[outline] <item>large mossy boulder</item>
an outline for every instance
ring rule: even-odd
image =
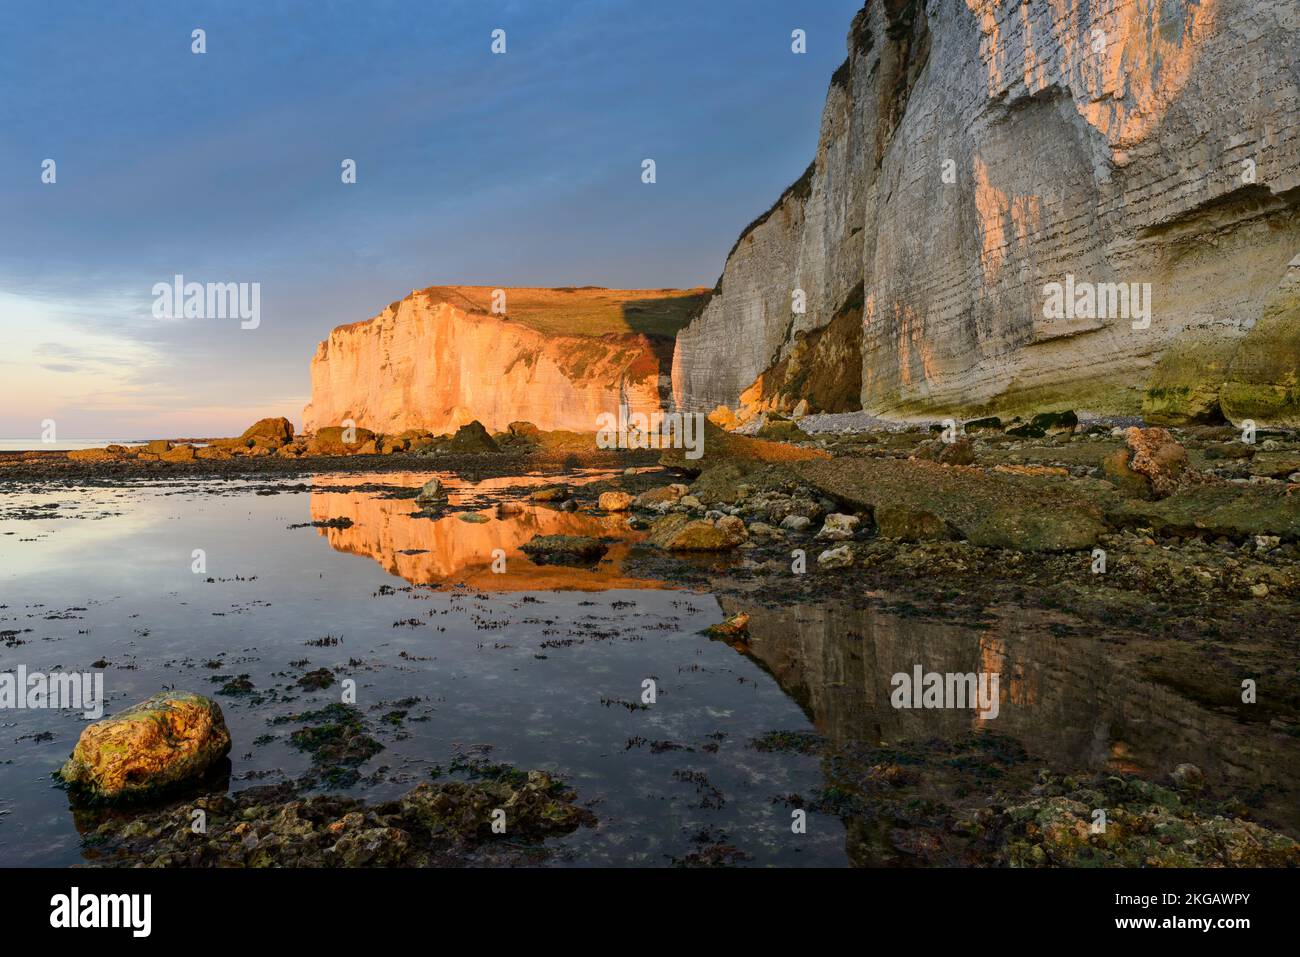
[[[474,420],[460,427],[443,448],[446,452],[455,453],[468,453],[499,452],[501,449],[481,422]]]
[[[736,516],[725,516],[715,521],[710,519],[693,519],[684,514],[675,513],[657,520],[651,528],[648,538],[650,544],[664,549],[676,551],[729,551],[744,543],[748,537],[743,521]]]
[[[448,493],[440,479],[435,477],[426,482],[420,489],[415,498],[416,503],[421,505],[430,504],[445,503],[448,499]]]
[[[1258,322],[1245,336],[1232,359],[1220,394],[1220,403],[1224,416],[1236,424],[1248,419],[1262,426],[1300,428],[1300,264],[1292,267],[1290,281],[1269,299]]]
[[[311,438],[307,447],[308,455],[338,455],[359,454],[368,444],[373,450],[373,443],[376,437],[375,433],[365,428],[356,427],[349,429],[331,426],[319,429]]]
[[[1091,548],[1105,530],[1100,505],[1051,478],[985,473],[975,469],[954,469],[930,461],[841,457],[830,461],[812,461],[793,464],[791,468],[826,496],[858,511],[870,511],[880,527],[882,519],[890,537],[917,538],[965,537],[972,545],[1030,552],[1060,552]]]
[[[1135,497],[1162,498],[1177,490],[1188,466],[1188,457],[1184,448],[1164,428],[1146,428],[1130,427],[1125,432],[1127,447],[1116,451],[1105,458],[1102,465],[1105,476],[1124,493]]]
[[[72,789],[101,800],[147,797],[168,791],[201,776],[230,751],[231,739],[218,703],[190,691],[161,692],[105,720],[85,727],[70,757],[61,770],[61,777]]]
[[[292,441],[294,437],[294,428],[291,422],[285,417],[271,417],[258,420],[241,434],[240,438],[244,440],[254,439],[254,444],[269,445],[273,443],[277,446]]]
[[[1197,485],[1182,489],[1170,497],[1155,502],[1138,499],[1117,499],[1108,509],[1108,518],[1117,525],[1132,525],[1170,532],[1204,532],[1237,540],[1247,539],[1259,535],[1276,535],[1287,541],[1300,541],[1300,496],[1286,494],[1286,489],[1280,485],[1243,487],[1225,483]]]

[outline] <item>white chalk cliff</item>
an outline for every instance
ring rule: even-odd
[[[1290,0],[869,0],[850,27],[847,59],[830,83],[816,153],[809,170],[738,240],[707,307],[677,338],[671,387],[678,407],[708,411],[717,405],[779,408],[807,396],[812,404],[904,416],[1069,405],[1085,411],[1187,414],[1188,395],[1214,395],[1235,374],[1263,406],[1233,411],[1281,421],[1300,408],[1295,351],[1266,370],[1254,359],[1233,373],[1233,355],[1266,313],[1285,350],[1297,346],[1300,311],[1283,281],[1300,243],[1300,3]],[[1136,330],[1128,317],[1044,318],[1044,287],[1069,276],[1082,283],[1150,283],[1150,325]],[[791,308],[796,288],[806,293],[806,312]]]
[[[481,288],[446,287],[414,293],[390,305],[372,319],[335,328],[319,345],[311,364],[312,397],[303,414],[306,432],[347,422],[384,434],[420,429],[444,434],[476,419],[492,431],[503,431],[512,421],[529,421],[541,428],[595,432],[600,413],[616,413],[621,397],[632,411],[648,413],[662,409],[667,398],[667,347],[638,332],[559,335],[479,308]],[[512,302],[545,296],[547,309],[565,311],[549,302],[555,298],[579,310],[590,296],[614,294],[606,290],[507,290]]]

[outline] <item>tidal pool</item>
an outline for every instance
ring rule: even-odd
[[[812,729],[807,715],[757,664],[699,633],[723,616],[714,598],[624,578],[617,545],[596,571],[533,566],[516,548],[539,532],[609,533],[622,519],[523,506],[521,513],[500,518],[480,499],[492,486],[460,491],[453,479],[452,513],[436,519],[410,517],[416,503],[381,491],[340,491],[374,483],[419,486],[431,474],[332,477],[273,495],[238,482],[149,484],[45,493],[35,501],[7,500],[0,531],[0,671],[104,671],[108,714],[168,687],[210,694],[221,704],[233,737],[231,790],[302,777],[311,761],[288,740],[293,725],[276,721],[339,701],[339,687],[309,691],[296,684],[302,673],[324,667],[356,681],[357,703],[384,749],[358,768],[360,780],[340,790],[373,799],[394,797],[441,770],[476,759],[555,771],[589,804],[599,823],[556,841],[555,863],[665,864],[692,853],[702,832],[743,848],[755,863],[843,863],[844,827],[830,818],[804,836],[791,834],[789,811],[772,804],[773,796],[812,787],[820,778],[816,758],[759,752],[749,742],[771,729]],[[65,865],[81,861],[83,850],[66,795],[51,780],[86,723],[78,711],[8,710],[0,713],[0,864]],[[347,529],[287,526],[343,517],[353,522]],[[491,553],[499,547],[508,555],[505,575],[491,573]],[[52,503],[60,518],[13,518]],[[645,679],[656,682],[656,702],[641,708]],[[487,522],[464,522],[458,511],[483,511]],[[195,550],[202,550],[206,571],[194,573]]]
[[[526,476],[468,484],[444,474],[452,499],[443,511],[423,515],[409,494],[436,472],[320,476],[305,482],[171,481],[96,487],[49,486],[0,498],[0,672],[103,671],[107,714],[171,687],[208,694],[220,702],[233,737],[229,789],[308,779],[313,761],[290,740],[297,716],[340,701],[340,685],[311,690],[298,680],[319,668],[356,684],[356,703],[381,748],[348,777],[312,785],[380,801],[482,761],[551,771],[566,781],[599,822],[551,842],[551,865],[664,865],[689,859],[703,848],[728,848],[728,862],[758,865],[908,864],[888,820],[860,828],[851,815],[810,811],[804,833],[792,831],[792,812],[806,797],[850,791],[829,751],[959,739],[995,730],[1050,768],[1127,772],[1162,779],[1180,762],[1196,763],[1212,782],[1255,797],[1263,819],[1295,835],[1297,758],[1288,742],[1133,677],[1099,628],[1081,636],[1047,614],[997,608],[979,623],[957,623],[829,602],[766,609],[760,600],[674,588],[627,561],[639,538],[622,517],[530,503],[527,490],[558,477]],[[86,722],[77,710],[0,710],[0,865],[70,865],[91,857],[65,793],[52,780]],[[901,710],[890,706],[890,677],[919,665],[942,672],[998,672],[1002,677],[998,718],[988,723],[970,710]],[[607,536],[618,540],[594,569],[535,565],[518,548],[538,533]],[[737,610],[751,614],[749,642],[732,647],[701,632]],[[590,472],[560,478],[569,485],[609,477]],[[642,703],[646,680],[654,682],[655,701]],[[798,746],[815,736],[827,750]]]

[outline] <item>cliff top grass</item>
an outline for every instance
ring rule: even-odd
[[[552,288],[506,287],[506,318],[546,334],[599,336],[608,333],[640,333],[653,336],[671,337],[688,323],[705,301],[708,289],[648,289],[624,290],[586,286]],[[491,314],[493,286],[432,286],[418,292],[436,302],[445,302],[470,312]]]

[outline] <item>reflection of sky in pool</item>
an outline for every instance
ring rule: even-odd
[[[490,760],[558,771],[593,808],[600,823],[560,840],[577,862],[666,863],[695,849],[690,839],[706,826],[722,832],[761,863],[844,862],[843,827],[829,818],[807,835],[791,835],[788,811],[771,804],[772,797],[814,786],[820,779],[816,758],[762,753],[747,746],[750,739],[774,728],[810,728],[807,717],[756,664],[697,633],[722,616],[713,597],[648,586],[598,591],[488,591],[496,576],[502,587],[549,588],[627,586],[616,569],[618,545],[601,570],[536,568],[516,548],[537,532],[616,533],[623,519],[531,508],[505,518],[455,491],[444,519],[408,518],[413,500],[329,489],[373,481],[413,487],[428,475],[317,481],[317,491],[258,495],[227,482],[218,496],[174,484],[70,491],[5,502],[6,511],[55,500],[64,519],[0,521],[0,589],[0,631],[19,631],[0,648],[0,670],[85,670],[104,658],[109,713],[170,686],[217,696],[233,736],[231,789],[298,778],[310,762],[286,741],[295,724],[272,725],[272,719],[338,701],[338,688],[309,692],[293,686],[300,674],[325,665],[357,680],[358,701],[386,749],[365,764],[355,793],[378,799],[399,795],[467,749],[491,744]],[[81,857],[66,797],[49,779],[70,751],[84,722],[73,712],[20,710],[0,713],[0,864],[68,864]],[[452,579],[415,587],[385,570],[399,551],[425,549],[427,573],[445,559]],[[475,574],[476,556],[500,545],[509,554],[507,575]],[[218,696],[214,677],[249,674],[254,696]],[[696,783],[673,774],[700,771],[723,796],[721,807],[703,807]],[[354,520],[352,529],[287,528],[294,524],[345,514]],[[657,681],[658,702],[648,710],[630,710],[647,676]],[[400,728],[377,720],[406,698],[418,698]],[[484,524],[463,523],[454,513],[468,509],[490,516]],[[191,572],[193,549],[206,552],[206,576]],[[670,742],[695,750],[652,751],[649,742]],[[327,635],[342,637],[334,647],[306,644]]]
[[[397,796],[462,755],[558,772],[592,808],[600,824],[559,839],[554,863],[662,865],[691,853],[701,832],[742,849],[754,864],[845,864],[850,855],[840,820],[810,814],[807,834],[792,834],[788,807],[775,799],[828,786],[826,761],[815,756],[757,751],[750,741],[772,730],[819,731],[835,746],[957,738],[980,724],[968,711],[892,709],[890,675],[918,664],[942,672],[998,671],[1002,676],[997,731],[1018,741],[1046,767],[1124,771],[1160,778],[1184,760],[1201,766],[1211,782],[1263,795],[1262,817],[1296,834],[1296,750],[1265,726],[1244,726],[1139,678],[1103,634],[1059,636],[1044,614],[1009,609],[976,628],[824,603],[766,610],[760,603],[676,590],[623,569],[633,540],[622,516],[567,512],[527,503],[526,487],[554,480],[519,476],[468,487],[447,477],[452,497],[441,518],[412,517],[418,506],[393,492],[421,485],[432,473],[321,477],[270,495],[264,482],[164,482],[4,496],[0,501],[0,671],[85,671],[102,658],[109,714],[169,686],[216,696],[233,735],[231,789],[298,779],[310,760],[287,742],[296,724],[273,721],[338,700],[338,688],[305,692],[295,680],[323,666],[357,682],[358,703],[385,749],[364,764],[354,793],[374,800]],[[74,711],[0,711],[0,864],[70,864],[82,858],[65,795],[50,781],[85,723]],[[535,534],[605,535],[620,538],[595,570],[533,565],[518,548]],[[745,655],[699,631],[739,609],[753,616]],[[248,696],[217,695],[226,678],[247,674],[255,690]],[[650,709],[635,709],[646,677],[657,682],[658,699]],[[405,700],[406,718],[395,726],[378,720]],[[287,527],[345,517],[348,528]],[[495,548],[507,556],[505,575],[490,571]],[[206,575],[191,572],[195,548],[206,554]],[[495,507],[504,496],[520,507],[506,516]]]

